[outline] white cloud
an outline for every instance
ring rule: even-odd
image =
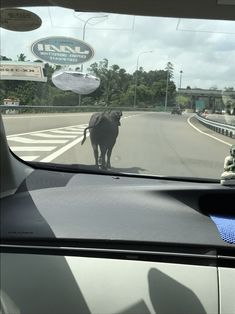
[[[163,69],[169,60],[174,64],[175,71],[174,75],[176,85],[178,86],[180,70],[183,70],[182,87],[189,85],[204,88],[208,88],[215,85],[221,88],[228,86],[235,86],[235,81],[234,77],[235,69],[235,21],[213,21],[149,17],[132,17],[111,14],[106,18],[91,19],[90,23],[86,25],[85,41],[95,49],[95,56],[89,63],[85,64],[84,69],[92,63],[107,58],[110,65],[115,63],[124,68],[130,73],[135,70],[138,55],[142,52],[151,50],[154,52],[141,55],[138,64],[147,70]],[[82,39],[82,34],[84,22],[79,19],[86,20],[97,13],[88,14],[84,13],[80,14],[67,9],[53,8],[49,10],[45,8],[29,8],[34,12],[38,14],[44,22],[39,29],[26,33],[14,32],[1,29],[1,54],[15,59],[22,51],[31,60],[35,59],[30,50],[31,45],[34,41],[47,36],[67,36]]]

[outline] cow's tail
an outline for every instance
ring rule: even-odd
[[[83,145],[86,139],[86,133],[88,129],[92,128],[94,127],[90,126],[84,129],[84,135],[83,139],[81,143],[81,145]]]
[[[81,143],[82,146],[85,141],[86,139],[86,134],[87,130],[94,128],[100,123],[105,113],[105,111],[104,111],[101,116],[95,118],[94,124],[89,126],[88,127],[84,129],[84,135],[83,139]]]

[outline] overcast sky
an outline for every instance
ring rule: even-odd
[[[179,72],[183,70],[182,81],[182,87],[188,86],[202,88],[209,88],[213,86],[220,88],[231,86],[235,87],[235,21],[210,21],[169,18],[138,17],[110,14],[106,17],[94,18],[86,26],[85,41],[93,47],[95,54],[92,60],[84,65],[85,70],[91,63],[107,58],[110,65],[117,64],[131,73],[136,69],[137,59],[139,55],[139,63],[146,71],[163,69],[168,61],[172,62],[174,66],[174,79],[177,87],[179,87]],[[55,8],[43,8],[37,9],[29,9],[38,14],[42,20],[42,25],[39,29],[29,32],[14,32],[1,29],[1,54],[16,59],[20,53],[24,53],[31,62],[36,59],[30,50],[31,44],[38,39],[50,36],[67,36],[82,39],[82,29],[85,21],[92,16],[101,16],[102,14],[75,13],[71,10]],[[147,51],[153,51],[148,53],[141,54]]]

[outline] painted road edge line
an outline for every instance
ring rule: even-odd
[[[206,133],[202,131],[194,125],[192,123],[190,120],[192,120],[190,119],[196,116],[194,115],[190,117],[187,120],[188,124],[200,133],[205,135],[224,144],[230,146],[231,146],[233,145],[216,137],[212,135]]]
[[[84,136],[80,137],[66,145],[61,148],[50,155],[40,160],[40,162],[50,162],[61,155],[74,146],[82,141],[83,137]],[[89,136],[88,134],[87,137]]]

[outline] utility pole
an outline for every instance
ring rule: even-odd
[[[167,68],[167,76],[166,85],[165,100],[165,106],[164,110],[166,113],[168,98],[168,92],[169,78],[169,68]]]

